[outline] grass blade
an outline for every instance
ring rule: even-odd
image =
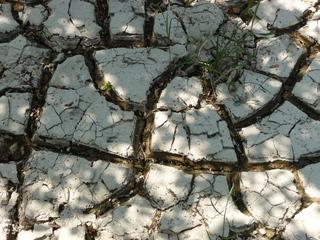
[[[255,10],[253,16],[251,20],[251,32],[252,30],[254,21],[255,21],[257,13],[258,10],[261,2],[261,0],[259,0],[255,8]]]

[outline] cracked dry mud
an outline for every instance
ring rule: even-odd
[[[208,0],[190,4],[180,0],[165,1],[137,0],[63,0],[41,1],[31,0],[15,1],[0,1],[0,239],[68,239],[93,240],[116,239],[180,240],[185,239],[320,239],[320,143],[320,45],[320,6],[317,0],[262,0],[252,24],[246,10],[249,1]],[[230,45],[230,38],[238,44],[231,46],[231,54],[243,49],[238,63],[232,59],[210,59],[220,50],[213,45],[220,41],[221,47]],[[225,78],[199,67],[197,61],[208,62],[221,70]],[[238,65],[228,69],[228,64]],[[243,34],[248,36],[241,41]]]

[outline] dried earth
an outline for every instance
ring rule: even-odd
[[[176,240],[252,239],[320,239],[320,60],[320,3],[316,0],[271,0],[253,1],[251,8],[247,0],[168,1],[154,0],[29,0],[15,1],[0,1],[0,240],[50,239],[89,240],[118,239]]]

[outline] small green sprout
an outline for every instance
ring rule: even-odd
[[[111,88],[112,86],[110,82],[105,83],[101,88],[100,86],[100,90],[105,91],[109,91],[107,92],[111,91]]]

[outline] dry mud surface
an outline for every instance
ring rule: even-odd
[[[320,6],[317,0],[295,0],[291,1],[271,0],[255,1],[248,7],[249,1],[241,0],[173,1],[147,0],[38,0],[0,1],[0,239],[67,239],[92,240],[115,239],[179,240],[234,239],[320,239],[320,47]]]

